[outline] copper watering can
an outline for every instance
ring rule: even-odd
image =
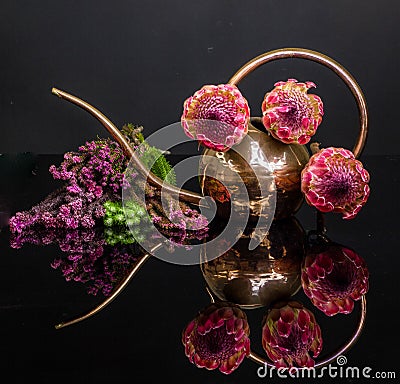
[[[279,166],[272,171],[277,191],[275,218],[284,218],[290,216],[300,208],[303,198],[300,188],[300,174],[309,159],[309,153],[305,145],[295,144],[283,144],[256,127],[262,123],[260,118],[254,117],[249,120],[249,135],[258,146],[258,153],[262,153],[267,160],[279,158]],[[304,59],[319,63],[335,72],[345,83],[352,93],[357,104],[359,115],[359,133],[353,151],[356,158],[360,156],[366,142],[368,126],[368,116],[365,98],[360,87],[352,75],[339,63],[327,56],[318,52],[301,48],[283,48],[264,53],[254,58],[242,66],[230,79],[228,83],[236,86],[240,81],[257,68],[266,63],[280,59],[293,58]],[[116,126],[101,112],[93,106],[77,97],[53,87],[52,93],[82,108],[94,116],[106,129],[119,144],[138,172],[153,186],[180,198],[184,202],[198,206],[209,206],[203,197],[212,195],[209,177],[200,174],[199,178],[202,194],[190,191],[174,186],[163,181],[145,167],[134,150]],[[257,186],[245,165],[252,161],[250,151],[245,147],[239,154],[230,150],[225,153],[223,161],[232,163],[248,189],[250,202],[263,199]],[[217,214],[224,219],[229,215],[229,211],[217,201]],[[255,217],[259,214],[259,209],[250,209],[250,218]],[[207,148],[203,155],[215,156],[216,152]],[[203,156],[203,162],[207,163],[207,157]],[[221,181],[230,182],[223,176]],[[243,153],[247,153],[246,158],[242,159]],[[271,169],[266,174],[271,177]],[[221,172],[216,172],[221,178]]]

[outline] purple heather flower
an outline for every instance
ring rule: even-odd
[[[71,192],[69,193],[74,194],[79,195],[82,191],[82,190],[78,185],[74,183],[74,184],[69,185],[67,188],[68,192]]]
[[[370,179],[369,173],[364,169],[363,165],[360,161],[355,159],[354,155],[351,151],[341,148],[329,147],[318,152],[312,156],[301,174],[301,188],[306,200],[308,204],[314,206],[321,212],[337,212],[342,213],[344,219],[351,219],[355,217],[365,203],[366,203],[370,193],[370,188],[368,184]]]
[[[321,330],[312,312],[307,309],[299,302],[292,301],[277,304],[269,310],[264,320],[262,330],[262,345],[268,357],[274,362],[276,367],[313,367],[315,362],[309,355],[310,350],[313,354],[314,358],[318,356],[322,348],[322,343]]]
[[[368,291],[369,283],[369,273],[364,259],[351,249],[338,244],[330,243],[326,244],[313,246],[307,254],[302,271],[302,286],[305,293],[310,299],[314,305],[327,315],[332,316],[338,313],[348,314],[353,311],[354,302],[360,299]]]
[[[205,368],[209,370],[219,369],[223,374],[230,374],[241,364],[244,359],[250,352],[250,341],[249,337],[250,331],[246,315],[239,307],[234,304],[226,302],[217,302],[209,305],[202,310],[198,314],[186,327],[182,333],[182,342],[185,348],[185,353],[189,360],[199,368]]]
[[[238,144],[247,133],[248,129],[248,123],[250,116],[250,112],[247,100],[242,95],[236,86],[228,84],[221,84],[219,85],[206,85],[196,92],[184,102],[183,111],[181,122],[184,130],[187,136],[197,139],[200,144],[217,151],[226,151],[235,144]]]
[[[287,82],[280,81],[275,84],[275,88],[266,94],[262,103],[263,123],[266,129],[277,139],[285,143],[298,143],[302,145],[308,143],[316,131],[322,120],[323,113],[323,104],[320,98],[316,95],[306,93],[311,88],[316,86],[311,82],[300,83],[293,79],[288,79]]]

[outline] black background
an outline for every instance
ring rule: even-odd
[[[369,154],[397,154],[398,120],[397,106],[400,81],[398,74],[399,54],[399,6],[396,0],[369,1],[355,0],[319,1],[269,1],[208,0],[196,2],[172,0],[125,1],[43,1],[2,0],[0,10],[0,44],[2,53],[0,63],[0,128],[1,132],[0,153],[27,151],[42,153],[60,153],[77,148],[84,141],[106,132],[91,116],[51,94],[51,88],[56,87],[76,95],[96,106],[118,126],[126,122],[144,124],[147,134],[180,119],[183,101],[203,85],[227,82],[240,67],[255,56],[270,50],[287,47],[300,47],[319,51],[338,61],[354,76],[365,93],[370,113],[370,133],[365,152]],[[312,80],[318,85],[314,92],[321,96],[325,105],[325,117],[316,137],[326,146],[332,145],[352,148],[357,134],[358,120],[356,105],[349,90],[335,74],[318,64],[300,59],[287,59],[266,64],[240,82],[240,88],[250,104],[253,116],[260,115],[260,100],[276,81],[294,77],[301,81]]]

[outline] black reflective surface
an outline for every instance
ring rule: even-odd
[[[257,375],[258,365],[247,358],[234,373],[226,376],[217,371],[196,368],[185,356],[181,338],[182,330],[198,311],[210,302],[200,266],[178,266],[152,258],[147,261],[129,284],[112,303],[93,317],[61,329],[55,329],[56,324],[86,313],[104,300],[105,296],[100,292],[96,295],[88,294],[88,284],[72,280],[67,282],[61,271],[51,266],[54,260],[64,255],[57,242],[46,245],[25,244],[19,249],[11,248],[7,219],[16,212],[28,209],[42,199],[59,185],[48,172],[48,167],[61,161],[63,155],[39,155],[27,153],[18,155],[1,155],[0,160],[1,179],[0,200],[1,229],[0,236],[0,343],[2,375],[10,383],[21,383],[35,379],[42,383],[150,382],[154,383],[182,380],[199,383],[283,382],[279,377],[261,379]],[[371,375],[379,371],[400,373],[396,367],[399,341],[396,309],[399,303],[397,290],[399,266],[398,247],[399,224],[398,216],[400,185],[399,175],[400,157],[368,156],[361,159],[371,175],[371,195],[367,204],[353,221],[343,221],[340,215],[332,214],[326,216],[326,223],[330,239],[355,249],[366,261],[370,272],[366,324],[359,340],[346,354],[348,367],[372,367]],[[320,358],[325,358],[346,342],[356,328],[360,306],[359,301],[351,314],[328,317],[314,307],[301,290],[294,296],[314,313],[321,327],[324,343]],[[261,324],[266,308],[246,309],[250,325],[252,350],[264,356],[261,344]],[[315,228],[315,212],[305,204],[295,216],[306,231]],[[335,381],[364,382],[368,379],[341,379]]]

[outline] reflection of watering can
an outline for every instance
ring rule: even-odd
[[[250,120],[248,134],[258,146],[258,154],[269,164],[275,164],[272,168],[266,169],[263,175],[274,179],[277,193],[276,200],[275,218],[283,218],[294,214],[301,206],[303,198],[300,188],[300,172],[309,160],[309,153],[304,145],[294,144],[283,144],[257,128],[260,124],[259,119],[254,118]],[[356,158],[360,155],[365,144],[367,133],[368,119],[366,103],[363,93],[354,78],[339,63],[320,53],[306,49],[296,48],[284,48],[265,53],[251,60],[238,70],[228,82],[235,86],[247,75],[262,64],[278,59],[289,58],[300,58],[310,60],[321,64],[333,70],[348,86],[356,100],[359,112],[360,122],[360,132],[356,144],[353,149]],[[53,87],[52,93],[81,107],[98,119],[123,149],[125,153],[135,164],[135,168],[146,178],[148,183],[170,194],[179,195],[182,200],[191,204],[209,206],[203,197],[208,195],[213,197],[211,182],[219,177],[200,176],[201,194],[189,191],[167,184],[152,173],[148,171],[130,145],[115,125],[97,109],[78,98]],[[223,154],[223,161],[231,160],[232,167],[227,167],[214,169],[215,175],[223,178],[222,182],[229,184],[229,173],[236,172],[241,176],[247,188],[248,198],[242,201],[250,206],[250,217],[258,218],[260,211],[256,205],[267,200],[260,192],[259,184],[260,178],[252,172],[245,172],[245,164],[254,159],[253,152],[245,150],[238,155],[232,148]],[[226,218],[228,213],[224,205],[216,200],[218,217]],[[203,153],[209,157],[216,156],[217,152],[208,149]],[[240,196],[235,196],[238,201],[240,205]],[[252,209],[253,204],[256,208]]]
[[[286,219],[273,221],[265,237],[254,250],[249,251],[248,246],[250,239],[254,234],[254,227],[248,227],[237,241],[227,252],[216,258],[209,259],[207,243],[203,244],[200,267],[204,278],[211,293],[221,300],[233,302],[246,309],[268,306],[273,302],[288,299],[297,293],[301,286],[301,266],[305,252],[305,232],[299,221],[294,216]]]

